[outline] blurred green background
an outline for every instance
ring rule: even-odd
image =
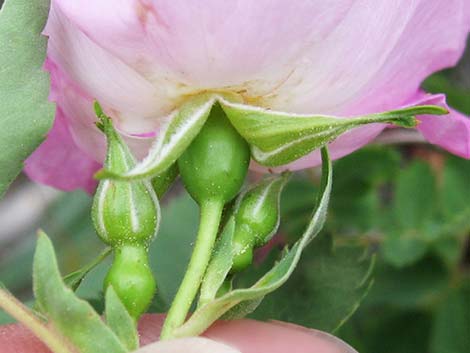
[[[419,134],[396,129],[388,132],[367,148],[335,162],[333,192],[327,224],[321,235],[309,246],[293,276],[284,287],[267,297],[252,317],[265,320],[272,319],[284,320],[332,332],[341,337],[362,353],[470,353],[470,162],[423,143]],[[0,204],[0,280],[7,288],[24,301],[31,301],[31,269],[36,230],[41,227],[54,241],[63,274],[76,270],[99,254],[103,246],[96,236],[90,218],[91,197],[83,192],[62,193],[30,183],[25,177],[20,177]],[[151,246],[151,263],[160,288],[151,309],[156,312],[166,311],[174,294],[187,264],[198,220],[197,207],[177,182],[163,200],[163,222],[158,238]],[[298,173],[288,185],[282,197],[282,220],[280,233],[270,245],[271,251],[266,257],[267,249],[258,253],[259,265],[239,282],[249,281],[273,259],[283,246],[299,237],[309,217],[319,181],[319,169]],[[447,92],[449,105],[470,115],[470,49],[458,67],[433,75],[423,85],[429,92]],[[89,275],[79,289],[79,294],[93,302],[98,309],[101,304],[101,284],[109,263],[103,263]],[[7,316],[0,312],[0,323],[12,322]]]

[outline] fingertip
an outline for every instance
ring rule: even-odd
[[[251,320],[219,321],[204,333],[206,340],[188,341],[169,346],[152,344],[158,340],[165,316],[161,314],[145,314],[139,322],[139,331],[142,348],[141,353],[169,353],[178,352],[193,353],[206,352],[202,350],[196,350],[206,346],[206,351],[226,353],[234,353],[238,351],[245,353],[283,353],[287,352],[304,353],[358,353],[354,349],[333,335],[317,330],[307,328],[293,324],[278,321],[262,322]],[[11,325],[0,326],[0,353],[44,353],[51,352],[34,335],[21,325],[15,324]],[[179,350],[170,350],[177,346]],[[208,345],[215,348],[210,350]],[[181,347],[190,347],[185,350]],[[206,343],[209,341],[217,343]]]
[[[21,325],[17,324],[10,324],[8,325],[0,326],[0,352],[3,353],[50,353],[47,347],[31,333],[28,329]]]
[[[140,340],[141,345],[146,345],[156,341],[159,339],[160,334],[163,324],[166,315],[160,314],[144,314],[139,321],[138,328]]]
[[[225,344],[203,337],[190,337],[165,341],[155,342],[139,349],[134,353],[209,353],[243,353],[238,350]]]
[[[262,352],[277,353],[283,353],[291,351],[298,353],[357,353],[353,348],[334,336],[324,332],[305,328],[297,325],[278,322],[260,322],[252,320],[239,320],[227,322],[218,322],[203,335],[215,340],[238,348],[244,353],[258,353]]]

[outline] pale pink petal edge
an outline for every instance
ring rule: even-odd
[[[448,107],[446,101],[444,94],[429,95],[423,92],[419,92],[416,98],[416,104],[429,104],[443,106],[449,110],[449,114],[441,116],[433,116],[427,115],[419,117],[420,123],[417,128],[423,135],[427,141],[463,158],[470,159],[470,118],[459,112]]]
[[[96,182],[92,177],[94,173],[99,169],[100,164],[92,159],[76,146],[70,133],[67,123],[60,110],[58,108],[53,127],[50,131],[46,139],[33,153],[25,162],[25,166],[24,171],[29,178],[36,182],[48,185],[67,191],[71,191],[77,189],[83,189],[89,193],[93,193],[96,187]]]

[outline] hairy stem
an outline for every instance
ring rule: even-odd
[[[200,204],[200,223],[195,245],[186,273],[171,306],[164,324],[161,335],[160,340],[171,339],[174,330],[183,324],[200,287],[202,280],[210,259],[217,234],[224,204],[218,200],[208,200]]]
[[[62,337],[61,337],[37,317],[33,313],[31,310],[26,307],[14,297],[4,290],[0,288],[0,307],[13,317],[33,332],[43,343],[49,347],[52,352],[57,353],[72,353],[76,350],[72,350]]]

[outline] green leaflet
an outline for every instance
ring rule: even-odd
[[[325,146],[343,133],[358,126],[373,123],[388,123],[403,127],[413,127],[417,124],[416,115],[428,114],[439,115],[448,113],[446,109],[436,106],[418,106],[381,113],[352,118],[342,119],[334,116],[306,115],[284,113],[232,102],[219,98],[220,103],[228,117],[237,130],[250,144],[253,158],[262,165],[273,167],[283,165],[298,159],[314,150]]]
[[[433,325],[430,349],[432,353],[446,352],[459,353],[463,353],[468,352],[470,341],[468,330],[470,326],[470,278],[466,277],[459,288],[451,290],[448,296],[438,307]]]
[[[105,259],[111,253],[112,249],[108,247],[102,251],[95,259],[80,269],[71,273],[70,273],[63,278],[64,283],[74,291],[76,291],[81,283],[85,276]]]
[[[430,222],[435,222],[437,206],[435,201],[438,197],[436,181],[431,168],[424,162],[417,161],[402,169],[396,180],[392,207],[389,218],[391,223],[381,248],[384,258],[387,262],[398,268],[410,265],[423,258],[436,239],[441,224],[435,226]]]
[[[105,314],[107,324],[114,332],[128,351],[133,351],[139,348],[139,338],[134,319],[129,314],[127,310],[117,295],[112,286],[109,286],[106,292],[105,303],[106,301]]]
[[[447,155],[445,163],[437,173],[428,164],[421,161],[414,161],[405,166],[401,166],[400,172],[391,185],[394,191],[394,196],[389,208],[381,208],[379,215],[385,220],[382,227],[384,237],[381,252],[386,262],[398,268],[403,268],[411,265],[431,254],[436,254],[451,266],[456,266],[461,260],[462,247],[470,228],[470,205],[468,201],[470,197],[468,182],[470,175],[468,161]]]
[[[33,0],[29,1],[13,0],[7,0],[0,11],[0,95],[1,99],[0,112],[0,179],[0,197],[5,192],[9,185],[23,168],[23,162],[36,148],[43,140],[45,135],[50,128],[54,117],[54,105],[47,100],[49,89],[49,76],[42,68],[46,53],[46,38],[41,33],[47,18],[49,4],[49,0]]]
[[[147,156],[143,161],[129,171],[124,173],[118,173],[104,169],[97,172],[95,177],[99,179],[106,179],[129,180],[146,178],[156,176],[166,171],[174,163],[190,144],[199,132],[204,124],[216,99],[213,95],[202,94],[191,98],[172,114],[168,118],[167,125],[160,131]]]
[[[302,236],[274,267],[269,271],[251,287],[246,289],[236,289],[204,305],[200,306],[187,322],[174,331],[174,337],[181,337],[197,335],[201,333],[217,319],[239,304],[248,301],[243,309],[244,315],[255,307],[257,302],[267,294],[277,289],[289,278],[296,266],[303,250],[308,244],[320,231],[325,221],[332,184],[332,168],[327,149],[323,147],[322,152],[323,169],[322,172],[322,181],[318,200],[310,222]]]
[[[58,269],[57,262],[52,244],[45,233],[39,232],[33,267],[33,286],[37,304],[53,328],[79,349],[80,353],[94,353],[98,352],[121,353],[128,352],[111,329],[107,327],[100,317],[87,302],[78,298],[71,289],[66,286],[61,277]]]

